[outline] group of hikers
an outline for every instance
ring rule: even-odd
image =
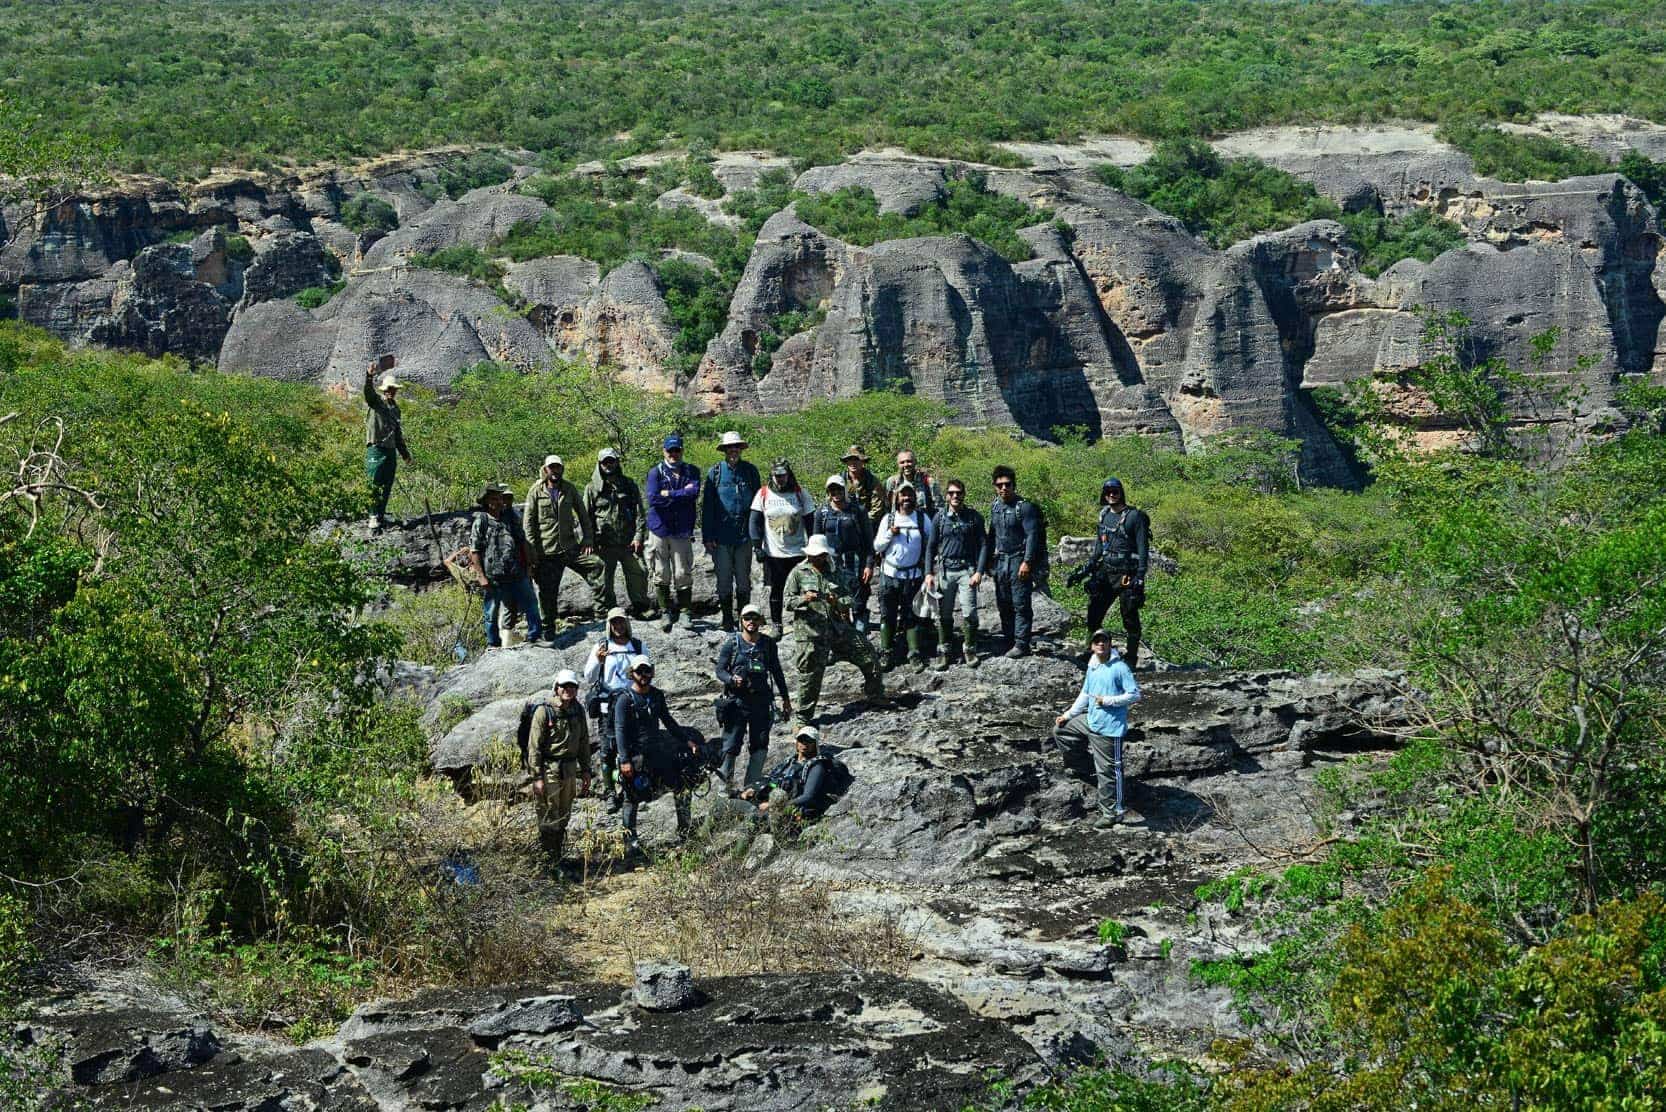
[[[1033,652],[1033,593],[1045,589],[1048,566],[1045,524],[1040,508],[1020,495],[1013,467],[996,466],[988,516],[968,504],[967,485],[958,478],[939,484],[905,448],[893,476],[879,480],[859,444],[848,448],[816,503],[785,458],[773,462],[766,482],[737,432],[725,432],[717,443],[723,457],[704,474],[684,459],[684,438],[671,433],[641,486],[625,473],[619,451],[604,447],[582,492],[567,476],[563,458],[548,455],[517,511],[513,490],[495,482],[481,492],[466,551],[467,570],[482,593],[486,643],[500,646],[504,610],[524,616],[528,640],[555,643],[561,583],[569,567],[585,580],[597,607],[606,611],[607,632],[587,657],[583,675],[558,673],[552,692],[523,713],[523,752],[541,805],[544,848],[559,860],[574,795],[588,788],[592,759],[598,759],[606,796],[634,841],[638,805],[663,792],[675,800],[679,837],[690,827],[689,792],[715,764],[728,808],[761,815],[784,799],[811,818],[826,806],[838,764],[823,754],[815,721],[825,670],[839,660],[861,670],[867,706],[889,705],[882,674],[907,662],[915,671],[980,663],[978,588],[992,579],[1001,631],[996,651],[1017,660]],[[1082,694],[1058,720],[1055,738],[1067,762],[1095,776],[1102,821],[1122,818],[1121,739],[1139,689],[1132,672],[1138,657],[1150,532],[1148,516],[1127,504],[1123,484],[1113,477],[1102,486],[1098,533],[1092,555],[1071,579],[1087,581],[1090,648]],[[654,665],[630,620],[657,620],[663,632],[691,628],[696,531],[712,559],[723,640],[715,662],[721,747],[707,760],[700,731],[676,724],[653,681]],[[366,371],[367,474],[376,492],[371,527],[380,528],[398,459],[411,459],[401,428],[396,381],[381,360]],[[766,775],[764,766],[777,700],[782,718],[793,722],[797,755]],[[790,693],[777,646],[789,613],[795,634],[797,689]],[[1119,656],[1100,622],[1118,603],[1127,649]],[[752,601],[753,559],[761,562],[769,613]],[[877,650],[868,638],[873,601],[877,602]],[[619,605],[615,580],[622,574],[629,607]],[[736,769],[743,743],[748,755],[743,775]],[[601,753],[591,753],[592,721]]]

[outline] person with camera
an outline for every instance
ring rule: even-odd
[[[399,457],[408,463],[413,459],[403,436],[400,410],[396,398],[401,385],[391,372],[395,361],[391,354],[383,354],[372,362],[366,371],[362,393],[368,408],[366,420],[366,474],[374,492],[369,524],[372,530],[379,530],[384,523],[386,509],[395,478]],[[377,372],[384,372],[379,385],[374,381]]]
[[[598,720],[602,741],[601,772],[609,812],[617,812],[623,804],[623,795],[616,778],[616,761],[613,750],[611,706],[614,700],[632,685],[628,667],[634,658],[649,659],[648,651],[642,641],[633,635],[628,613],[616,606],[607,614],[607,634],[595,644],[585,660],[583,679],[588,693],[585,702],[589,717]]]
[[[532,790],[538,813],[540,843],[552,868],[559,868],[575,797],[589,792],[591,772],[591,741],[586,715],[578,697],[579,677],[565,668],[556,675],[553,686],[554,700],[547,699],[534,711],[528,738],[528,765],[532,778]]]
[[[820,754],[820,732],[814,726],[802,726],[795,734],[795,756],[775,768],[763,781],[749,784],[741,793],[739,799],[755,805],[757,815],[767,817],[772,808],[782,812],[791,808],[807,822],[819,818],[831,802],[835,765],[833,759]]]
[[[762,774],[773,720],[771,686],[778,693],[783,717],[791,717],[792,705],[781,664],[777,642],[762,631],[763,613],[759,607],[749,602],[741,609],[740,630],[726,639],[718,653],[715,670],[716,679],[723,685],[723,694],[718,701],[718,718],[723,734],[721,774],[725,790],[735,793],[735,764],[745,738],[749,757],[742,785],[754,781]]]
[[[653,685],[654,665],[644,656],[632,658],[627,669],[632,684],[613,700],[614,749],[624,790],[623,824],[632,848],[638,848],[636,829],[639,806],[655,797],[661,788],[669,788],[674,800],[678,842],[686,838],[691,828],[691,793],[679,779],[685,761],[676,750],[684,745],[697,757],[699,753],[698,732],[677,724],[669,712],[663,691]]]
[[[1095,549],[1087,564],[1072,575],[1087,578],[1088,604],[1086,618],[1089,629],[1098,629],[1113,602],[1118,603],[1128,649],[1123,657],[1130,669],[1136,668],[1143,632],[1140,614],[1145,598],[1144,585],[1149,564],[1150,524],[1148,514],[1127,504],[1123,483],[1113,476],[1103,483]]]

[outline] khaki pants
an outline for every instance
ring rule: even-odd
[[[579,779],[579,761],[561,761],[547,770],[544,795],[534,797],[538,813],[539,836],[541,847],[553,864],[560,861],[564,847],[564,840],[577,794]]]
[[[691,589],[693,576],[693,537],[666,537],[650,534],[647,545],[648,564],[656,587],[679,590]]]

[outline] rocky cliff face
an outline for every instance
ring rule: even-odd
[[[812,400],[889,386],[945,401],[966,423],[1014,425],[1038,436],[1069,425],[1101,435],[1144,433],[1190,447],[1219,432],[1259,428],[1300,440],[1306,478],[1347,482],[1349,466],[1316,417],[1311,390],[1410,369],[1424,356],[1415,309],[1461,310],[1474,320],[1474,352],[1526,363],[1528,337],[1553,325],[1562,332],[1549,380],[1580,395],[1580,410],[1517,414],[1573,438],[1610,424],[1613,397],[1625,376],[1666,374],[1660,223],[1639,192],[1616,175],[1523,185],[1489,181],[1424,128],[1319,128],[1246,133],[1218,143],[1227,154],[1251,153],[1307,179],[1347,208],[1431,208],[1463,225],[1472,243],[1429,264],[1402,263],[1374,281],[1362,275],[1340,225],[1318,222],[1213,251],[1163,214],[1097,183],[1086,170],[1105,146],[1035,148],[1034,170],[984,169],[990,188],[1022,199],[1064,224],[1027,230],[1035,258],[1013,265],[967,237],[900,240],[863,247],[839,242],[783,210],[764,225],[731,302],[726,326],[687,381],[670,369],[677,328],[653,270],[633,261],[605,273],[584,258],[545,258],[509,265],[502,284],[514,307],[480,284],[409,266],[412,256],[462,244],[488,249],[515,225],[544,217],[548,206],[507,183],[433,203],[443,152],[293,176],[221,175],[186,190],[148,178],[48,213],[0,255],[0,286],[18,283],[20,315],[65,337],[217,360],[223,370],[329,384],[354,376],[371,353],[392,351],[412,378],[442,387],[468,363],[491,357],[534,368],[553,357],[611,363],[643,388],[684,394],[699,410],[792,411]],[[967,165],[880,151],[803,172],[794,184],[808,193],[865,186],[885,212],[910,213],[938,198]],[[402,225],[387,236],[354,234],[339,223],[342,203],[366,190],[394,205]],[[751,153],[718,159],[719,180],[742,189],[775,163]],[[1451,441],[1455,432],[1413,397],[1401,413],[1430,444]],[[348,287],[320,309],[304,310],[291,299],[301,288],[326,285],[340,268]],[[713,203],[673,191],[661,200],[733,224]],[[245,235],[255,250],[246,265],[225,256],[224,233]],[[162,239],[200,228],[188,260]],[[1590,141],[1607,151],[1622,133],[1598,128]],[[804,330],[781,338],[786,319]],[[1109,151],[1129,162],[1139,150]]]

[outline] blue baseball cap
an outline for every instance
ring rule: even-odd
[[[662,443],[663,450],[683,449],[683,438],[677,434],[672,434],[665,437]]]

